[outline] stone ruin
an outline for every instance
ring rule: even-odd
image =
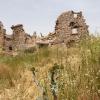
[[[47,38],[53,40],[53,44],[64,43],[67,45],[71,43],[72,42],[77,42],[82,38],[88,37],[87,36],[89,32],[88,31],[88,25],[86,25],[84,17],[82,16],[82,12],[67,11],[69,12],[65,12],[61,14],[58,18],[56,22],[55,28],[55,32],[49,34]]]
[[[13,24],[11,28],[13,32],[14,33],[10,35],[6,34],[6,30],[4,28],[3,30],[3,25],[1,22],[0,27],[0,46],[3,50],[8,52],[13,51],[17,51],[24,50],[28,48],[33,47],[35,44],[36,38],[36,34],[34,33],[31,37],[29,34],[25,33],[24,28],[23,30],[23,25],[22,24],[18,24],[14,26]]]
[[[23,26],[22,24],[12,25],[11,30],[12,28],[13,34],[11,35],[6,34],[6,31],[3,26],[2,22],[0,22],[0,48],[1,48],[5,51],[17,51],[24,50],[28,48],[33,47],[37,45],[41,45],[41,46],[45,45],[49,46],[47,45],[52,45],[59,44],[63,43],[67,45],[71,43],[72,42],[77,42],[82,38],[88,37],[87,36],[89,32],[88,31],[88,27],[85,22],[85,20],[82,14],[82,12],[67,11],[69,12],[65,12],[60,15],[56,21],[55,30],[54,32],[50,33],[46,36],[45,37],[41,37],[37,38],[36,32],[31,36],[24,31]]]
[[[2,48],[4,44],[4,36],[6,32],[6,30],[5,30],[3,25],[1,21],[0,22],[0,47]]]

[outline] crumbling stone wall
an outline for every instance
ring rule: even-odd
[[[2,22],[0,22],[0,48],[3,50],[8,51],[12,51],[13,50],[12,45],[12,35],[7,35],[6,32],[6,28],[5,30]]]
[[[12,38],[13,40],[12,35],[9,35],[5,34],[4,39],[4,47],[3,48],[4,50],[9,52],[14,50],[13,45],[13,43]]]
[[[2,22],[0,20],[0,48],[3,48],[4,42],[4,36],[6,32],[6,31],[3,26]]]
[[[37,33],[35,31],[32,36],[32,41],[33,45],[36,45],[37,35]]]
[[[32,37],[30,35],[26,34],[25,44],[26,43],[28,45],[32,44]]]
[[[26,37],[25,34],[26,36],[24,29],[23,30],[23,25],[21,24],[16,25],[14,27],[14,24],[11,28],[13,31],[13,46],[15,51],[20,50],[25,48],[25,41]]]
[[[11,35],[6,34],[6,31],[3,27],[3,25],[1,21],[0,24],[0,48],[3,48],[3,50],[7,51],[7,52],[24,50],[34,46],[36,46],[36,40],[37,38],[36,31],[32,36],[26,33],[25,32],[23,28],[23,25],[22,24],[12,25],[11,30],[12,28],[13,32]]]
[[[72,41],[78,41],[80,38],[85,37],[86,37],[86,36],[88,33],[88,26],[86,25],[84,17],[82,16],[82,12],[79,12],[77,13],[73,11],[67,11],[69,12],[65,12],[61,14],[58,18],[56,22],[55,31],[56,37],[57,37],[56,41],[60,43],[65,42],[63,43],[67,43],[66,44]]]
[[[47,34],[49,35],[45,37],[41,35],[41,37],[37,37],[36,32],[31,36],[24,31],[23,26],[22,24],[12,25],[11,29],[13,30],[13,34],[12,35],[8,35],[7,36],[6,31],[3,26],[2,22],[0,22],[0,47],[7,51],[17,51],[24,50],[37,45],[49,45],[63,43],[67,45],[71,43],[72,42],[77,42],[82,38],[86,37],[88,34],[88,27],[85,22],[85,20],[82,14],[82,12],[81,12],[67,11],[69,12],[65,12],[60,15],[56,21],[55,30],[54,32]]]

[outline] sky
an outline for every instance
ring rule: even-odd
[[[77,12],[80,11],[82,11],[84,16],[86,20],[86,22],[89,26],[89,31],[92,33],[100,32],[100,0],[0,0],[0,22],[1,20],[3,24],[7,31],[7,34],[11,34],[12,32],[11,28],[9,28],[13,25],[19,24],[23,24],[24,26],[25,32],[31,34],[35,31],[39,34],[40,32],[44,34],[49,34],[47,33],[52,32],[54,31],[55,23],[57,18],[61,13],[66,11],[73,10]]]

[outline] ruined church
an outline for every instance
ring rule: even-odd
[[[45,37],[41,37],[39,38],[40,40],[37,39],[36,33],[35,33],[31,36],[25,32],[25,31],[22,24],[13,25],[11,26],[12,32],[12,34],[10,35],[6,34],[6,29],[4,29],[4,27],[1,21],[0,24],[0,48],[1,48],[5,51],[17,51],[24,50],[28,48],[33,47],[37,45],[54,45],[64,43],[66,44],[66,47],[69,43],[73,42],[77,42],[82,38],[87,36],[89,32],[88,31],[88,25],[86,25],[85,20],[82,14],[82,12],[80,12],[68,11],[63,13],[57,18],[54,32],[50,33],[46,36]]]

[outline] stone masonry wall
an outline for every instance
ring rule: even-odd
[[[0,47],[3,48],[4,42],[4,36],[6,32],[6,31],[3,26],[2,22],[0,22]]]
[[[88,33],[88,26],[86,25],[84,17],[82,16],[82,12],[78,12],[78,13],[71,11],[67,11],[69,12],[65,12],[61,14],[58,18],[56,22],[55,31],[57,39],[56,41],[60,42],[64,42],[67,43],[71,41],[76,41],[80,39],[82,37],[86,36]]]
[[[12,35],[8,35],[7,36],[6,31],[3,26],[2,22],[0,22],[0,47],[4,49],[6,51],[19,51],[24,49],[24,50],[31,47],[36,46],[38,44],[47,45],[47,44],[49,45],[62,43],[66,44],[66,45],[71,43],[72,42],[77,42],[82,38],[86,37],[88,34],[88,27],[85,22],[85,20],[82,14],[82,12],[67,11],[67,12],[62,13],[57,19],[56,21],[55,30],[54,32],[50,33],[45,37],[37,37],[36,32],[31,36],[24,31],[23,26],[22,24],[12,25],[11,29],[13,30],[13,34]]]
[[[25,38],[26,40],[25,34],[26,36],[24,29],[23,30],[23,25],[21,24],[16,25],[14,27],[14,24],[11,28],[13,31],[13,46],[15,51],[18,50],[24,49],[25,43]]]

